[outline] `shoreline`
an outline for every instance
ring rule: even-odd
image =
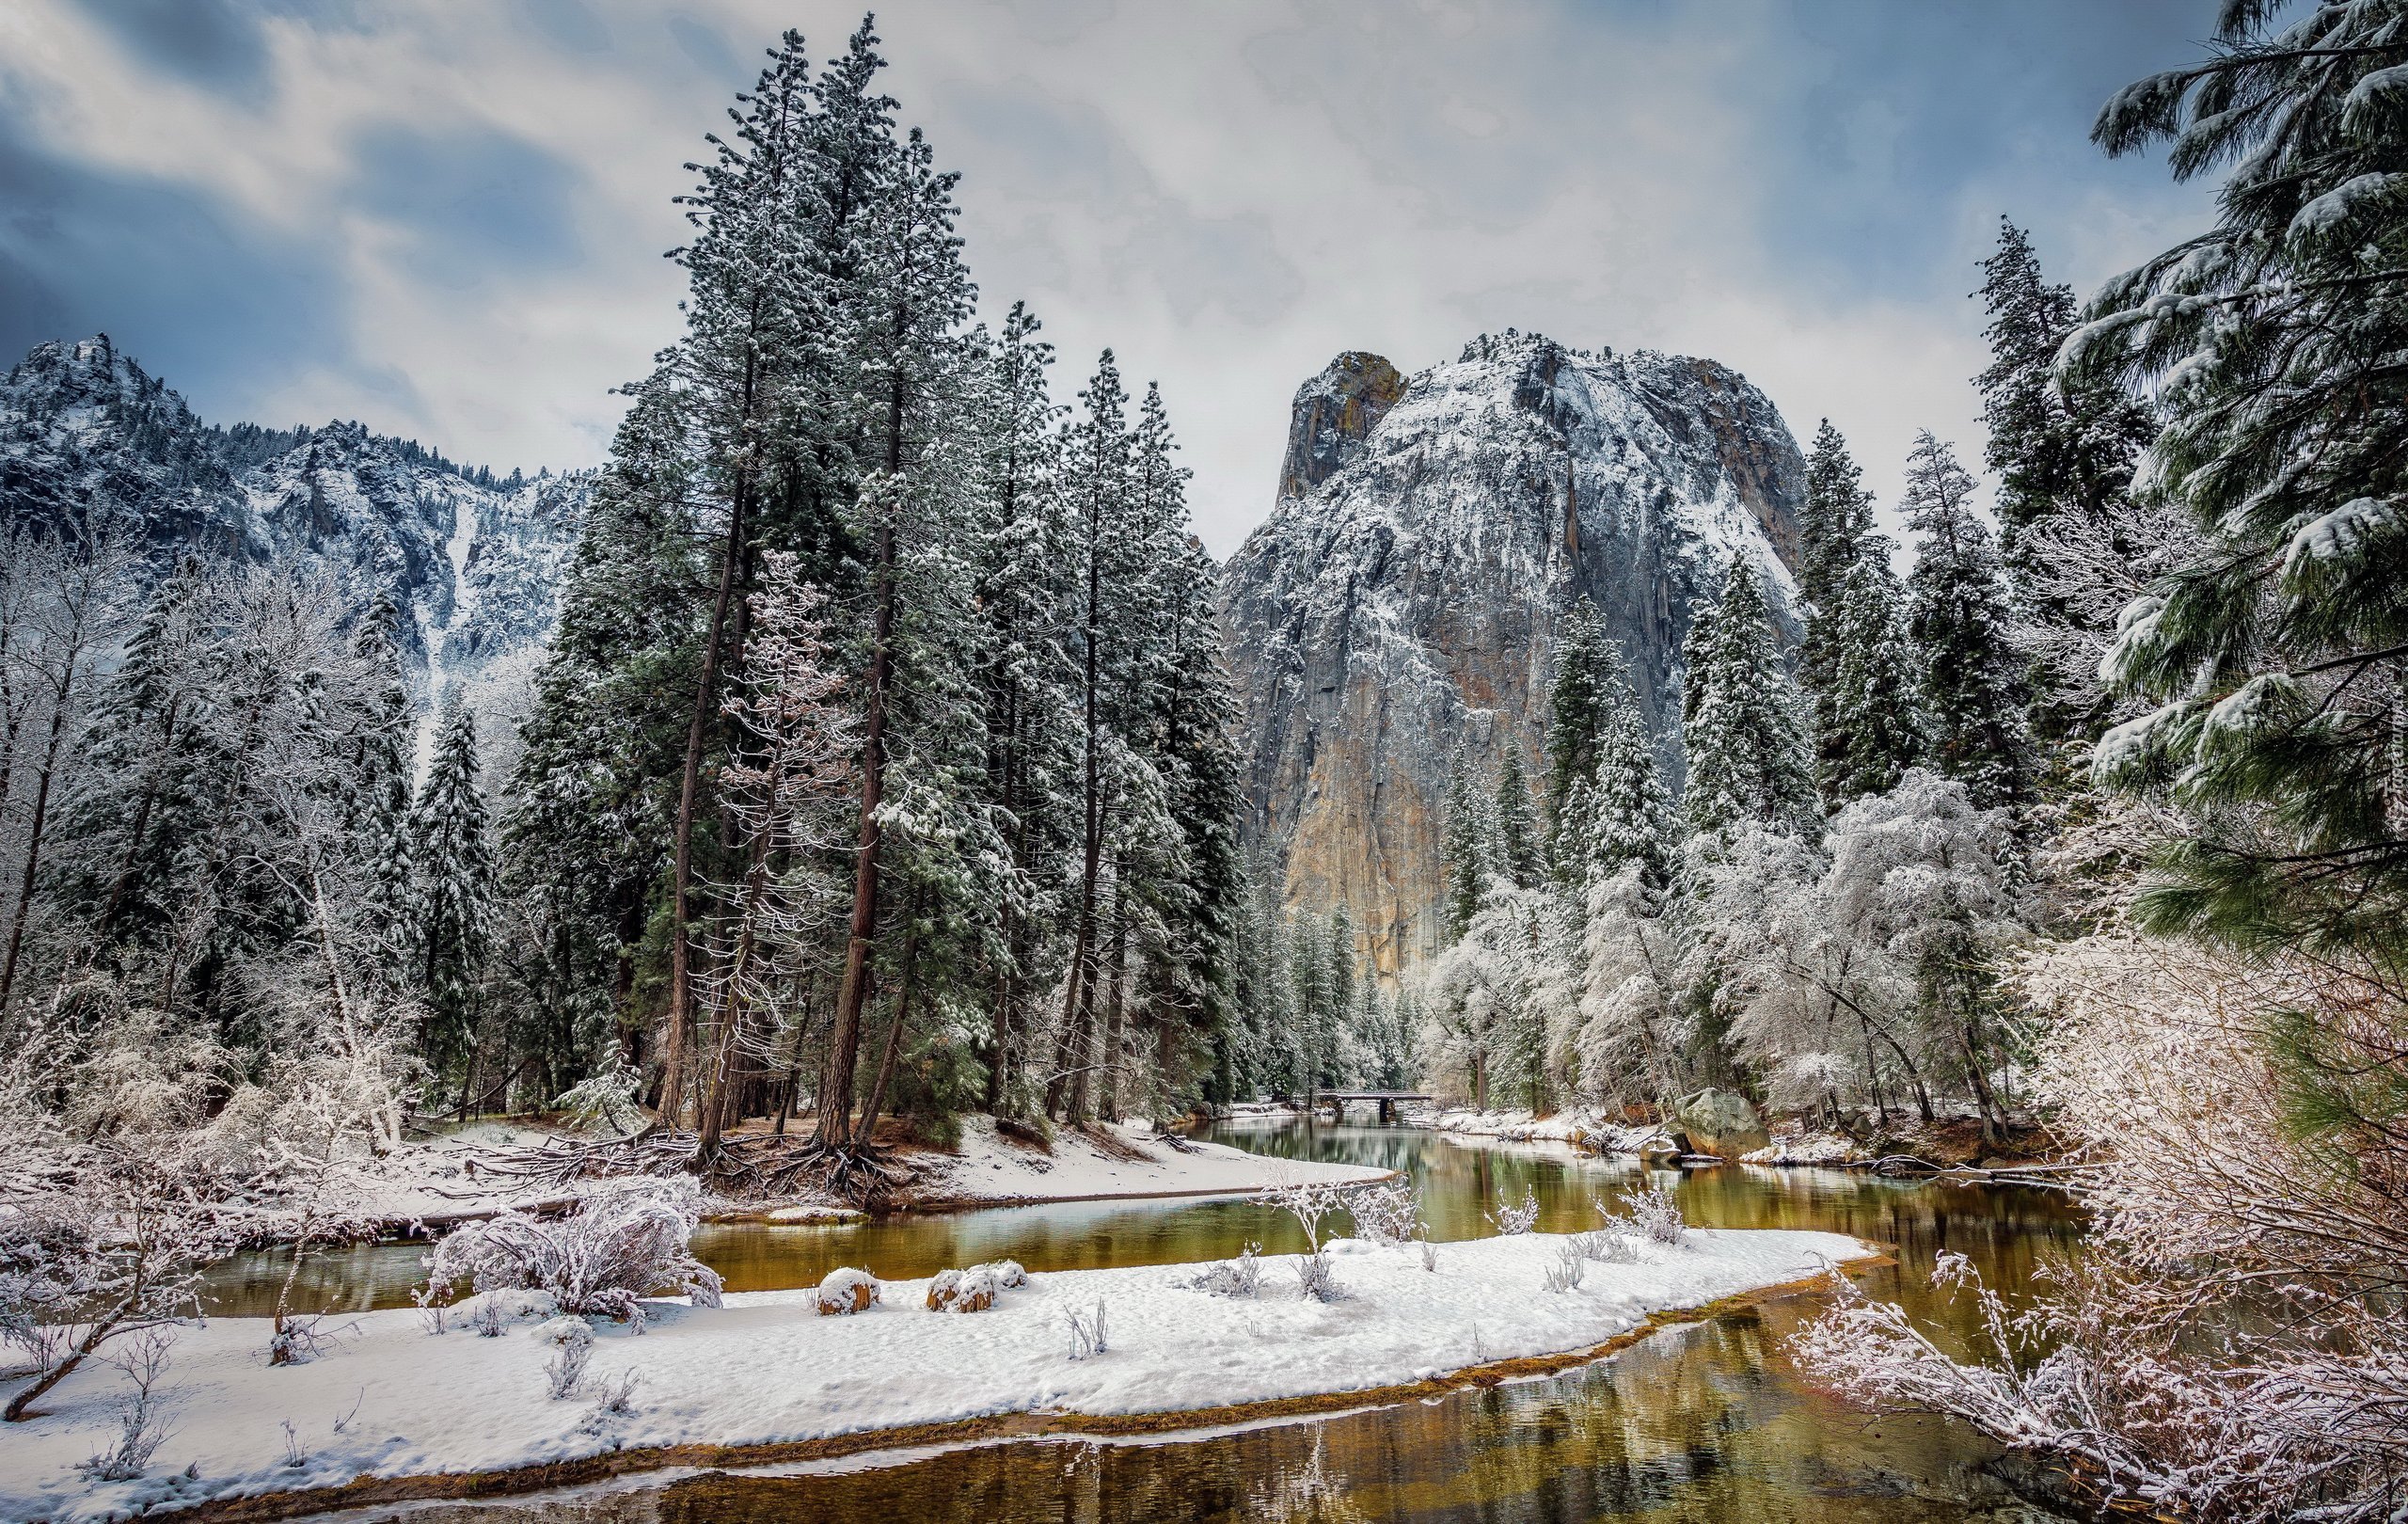
[[[1118,1414],[1031,1408],[954,1420],[871,1428],[798,1440],[722,1443],[699,1442],[619,1449],[578,1457],[474,1471],[362,1476],[340,1484],[208,1499],[186,1506],[150,1506],[142,1515],[206,1524],[264,1524],[364,1508],[428,1501],[470,1501],[532,1497],[681,1470],[747,1470],[965,1444],[1022,1442],[1066,1437],[1174,1439],[1227,1428],[1431,1401],[1515,1381],[1541,1379],[1607,1358],[1663,1331],[1815,1290],[1827,1273],[1751,1287],[1696,1304],[1661,1308],[1605,1340],[1561,1351],[1501,1357],[1409,1381],[1157,1412]],[[1860,1272],[1896,1262],[1893,1246],[1859,1243],[1860,1254],[1830,1262],[1830,1271]]]

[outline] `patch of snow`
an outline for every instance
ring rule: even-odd
[[[1012,1202],[1249,1193],[1286,1180],[1299,1183],[1363,1183],[1386,1178],[1391,1171],[1366,1166],[1277,1159],[1215,1143],[1196,1141],[1175,1150],[1149,1129],[1105,1124],[1111,1135],[1138,1157],[1125,1159],[1073,1129],[1055,1130],[1049,1153],[998,1134],[991,1117],[964,1116],[958,1155],[925,1155],[913,1161],[936,1172],[916,1193],[924,1200]]]

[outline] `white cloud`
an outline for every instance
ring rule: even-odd
[[[1679,14],[1232,0],[1211,6],[929,5],[881,16],[892,92],[958,169],[972,265],[992,311],[1026,297],[1061,351],[1065,398],[1108,343],[1133,380],[1160,379],[1196,475],[1192,499],[1208,544],[1226,554],[1268,508],[1292,388],[1341,348],[1376,349],[1408,371],[1452,355],[1471,333],[1515,325],[1576,342],[1709,354],[1749,373],[1803,436],[1826,413],[1846,432],[1886,499],[1914,428],[1929,426],[1980,453],[1970,376],[1983,363],[1971,274],[2002,209],[2065,224],[2064,268],[2087,281],[2164,243],[2191,202],[2034,183],[2056,172],[2055,124],[2036,161],[1975,172],[1894,214],[1939,220],[1952,274],[1938,295],[1827,279],[1830,248],[1803,260],[1766,214],[1806,171],[1766,130],[1797,69],[1753,9],[1719,5]],[[0,25],[6,102],[54,144],[97,164],[198,185],[261,223],[324,239],[353,294],[347,360],[254,375],[194,400],[210,416],[277,422],[354,414],[474,462],[554,467],[599,460],[620,407],[607,389],[638,374],[676,328],[677,271],[659,255],[685,234],[672,197],[777,30],[800,25],[823,55],[840,48],[859,11],[818,0],[710,0],[670,19],[637,0],[598,3],[540,27],[499,7],[362,3],[355,26],[269,21],[275,87],[265,101],[230,99],[160,73],[63,0],[18,0]],[[574,259],[495,271],[461,291],[427,278],[396,230],[355,197],[356,135],[393,122],[416,132],[506,133],[568,167]],[[1835,151],[1866,163],[1910,149],[1919,123],[1888,101],[1861,99],[1833,125]],[[713,70],[716,37],[744,77]]]

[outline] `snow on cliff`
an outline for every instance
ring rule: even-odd
[[[1569,349],[1541,336],[1510,334],[1473,341],[1456,361],[1420,371],[1397,389],[1379,357],[1347,354],[1297,392],[1280,503],[1225,568],[1223,611],[1244,712],[1251,834],[1285,864],[1287,899],[1320,910],[1343,901],[1375,964],[1390,972],[1435,949],[1442,801],[1456,759],[1489,779],[1510,745],[1537,771],[1556,622],[1579,595],[1591,598],[1631,663],[1640,704],[1676,786],[1680,651],[1695,608],[1711,603],[1735,556],[1759,567],[1781,619],[1790,627],[1804,462],[1773,405],[1741,376],[1708,359]]]

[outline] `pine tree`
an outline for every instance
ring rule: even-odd
[[[1921,662],[1906,628],[1905,592],[1889,567],[1890,543],[1873,535],[1841,585],[1830,624],[1833,668],[1829,694],[1822,696],[1826,712],[1821,794],[1830,809],[1869,794],[1887,793],[1910,768],[1925,762],[1930,742],[1920,699]]]
[[[440,717],[432,765],[412,810],[409,824],[412,890],[406,918],[413,973],[429,1012],[420,1047],[437,1072],[463,1084],[462,1104],[468,1104],[467,1064],[475,1048],[478,991],[489,947],[493,913],[494,876],[486,802],[478,786],[479,767],[473,713],[455,700]]]
[[[1530,888],[1543,881],[1545,872],[1542,840],[1517,744],[1508,743],[1499,776],[1495,808],[1497,869],[1517,888]]]
[[[1920,537],[1909,586],[1909,631],[1925,675],[1921,687],[1931,725],[1932,757],[1943,772],[1963,781],[1977,808],[2019,803],[2024,798],[2031,767],[2012,651],[2008,644],[2005,596],[1995,543],[1972,504],[1975,482],[1956,462],[1950,449],[1925,431],[1920,434],[1909,462],[1902,509],[1909,525]]]
[[[1461,937],[1469,927],[1487,894],[1490,878],[1499,871],[1491,810],[1474,788],[1467,770],[1459,759],[1451,770],[1444,815],[1444,839],[1442,855],[1447,883],[1449,940]]]
[[[1675,811],[1627,684],[1618,682],[1609,691],[1608,717],[1602,728],[1594,778],[1589,786],[1594,805],[1586,844],[1586,883],[1612,876],[1629,863],[1639,863],[1644,883],[1658,891],[1671,885],[1675,841]]]
[[[2399,19],[2392,8],[2323,5],[2278,15],[2271,5],[2227,5],[2210,58],[2127,87],[2102,112],[2093,137],[2114,154],[2166,140],[2178,179],[2230,164],[2215,226],[2105,286],[2066,348],[2069,384],[2153,381],[2169,412],[2146,491],[2196,517],[2206,544],[2193,562],[2125,611],[2101,673],[2117,693],[2158,707],[2100,738],[2094,762],[2100,778],[2141,789],[2170,786],[2196,828],[2163,855],[2164,881],[2141,904],[2149,925],[2206,934],[2251,954],[2306,948],[2319,966],[2358,969],[2369,1000],[2394,1012],[2408,932],[2408,535],[2400,441],[2408,437],[2408,233],[2396,176],[2408,138],[2399,87]],[[2402,1090],[2397,1022],[2372,1044],[2303,1019],[2285,1031],[2286,1069],[2301,1082],[2303,1118],[2337,1140],[2394,1125]]]
[[[1975,381],[1988,435],[1986,462],[1998,478],[1998,512],[2012,561],[2020,532],[2054,512],[2101,518],[2126,498],[2135,454],[2155,434],[2154,419],[2122,386],[2091,377],[2063,381],[2055,373],[2056,355],[2074,325],[2075,302],[2069,287],[2046,282],[2028,233],[2002,216],[1999,248],[1981,263],[1985,278],[1979,294],[1990,322],[1984,331],[1993,361]]]
[[[1847,451],[1844,438],[1826,418],[1820,424],[1808,456],[1806,500],[1799,518],[1803,553],[1799,588],[1805,604],[1799,677],[1813,703],[1813,736],[1818,780],[1841,766],[1839,753],[1845,742],[1831,706],[1837,662],[1836,618],[1843,583],[1862,554],[1864,542],[1871,530],[1873,496],[1861,485],[1861,470]]]
[[[1696,621],[1684,648],[1683,737],[1689,765],[1684,811],[1693,831],[1721,833],[1751,821],[1785,831],[1806,832],[1815,820],[1813,770],[1802,724],[1798,687],[1787,672],[1757,575],[1745,560],[1733,562],[1719,606]]]
[[[1587,596],[1576,599],[1563,619],[1554,652],[1555,671],[1550,693],[1546,737],[1546,857],[1558,879],[1567,882],[1577,881],[1581,873],[1579,822],[1568,818],[1567,802],[1576,787],[1595,774],[1598,742],[1609,700],[1608,686],[1621,672],[1620,659]]]

